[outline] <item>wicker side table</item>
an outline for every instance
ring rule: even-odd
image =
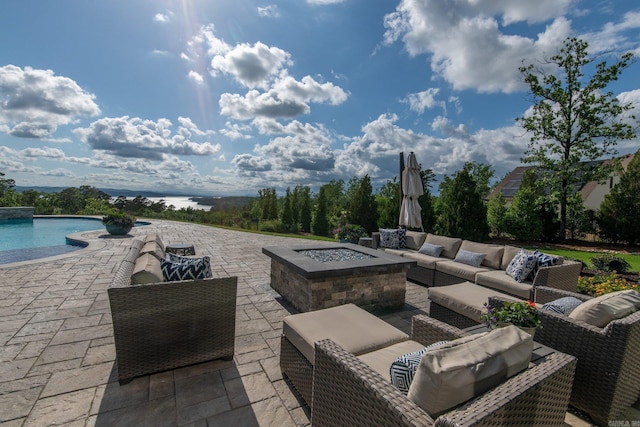
[[[193,244],[187,244],[178,243],[166,245],[165,250],[166,252],[171,253],[178,255],[188,256],[189,255],[196,255],[195,249]]]

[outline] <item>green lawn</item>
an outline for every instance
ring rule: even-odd
[[[592,268],[591,258],[604,254],[600,252],[594,252],[575,250],[567,249],[545,248],[541,251],[556,255],[560,255],[566,258],[574,259],[582,261],[590,268]],[[634,255],[626,253],[615,253],[625,260],[630,264],[630,272],[640,272],[640,255]],[[536,248],[527,248],[533,250]]]

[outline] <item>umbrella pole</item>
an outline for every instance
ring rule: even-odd
[[[399,208],[398,212],[400,211],[402,204],[404,193],[403,195],[402,184],[402,174],[404,170],[405,166],[404,153],[400,151],[399,158],[400,171],[399,174]]]

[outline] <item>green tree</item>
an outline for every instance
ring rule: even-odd
[[[599,181],[609,176],[612,170],[610,164],[596,163],[591,161],[616,153],[617,141],[632,139],[634,135],[634,128],[625,122],[627,111],[633,107],[631,103],[621,103],[611,92],[604,91],[611,81],[615,81],[625,68],[629,66],[633,56],[631,52],[625,54],[609,67],[605,61],[597,64],[595,74],[586,80],[583,71],[595,61],[588,57],[588,44],[576,38],[567,38],[558,54],[551,57],[546,65],[554,67],[559,77],[531,64],[519,68],[531,92],[533,103],[532,113],[517,119],[531,135],[529,145],[521,161],[538,165],[541,177],[548,189],[557,194],[560,206],[560,237],[564,240],[567,223],[567,201],[572,189],[580,182]]]
[[[325,188],[325,198],[327,217],[329,223],[329,227],[333,228],[342,225],[346,222],[346,212],[348,208],[348,202],[347,204],[348,197],[345,192],[345,185],[344,181],[340,179],[341,180],[332,180],[327,184],[323,185]]]
[[[507,209],[506,200],[501,190],[494,197],[490,199],[487,205],[487,220],[490,231],[496,237],[500,237],[504,231]]]
[[[271,220],[275,220],[278,218],[277,211],[277,199],[276,192],[275,188],[265,188],[258,191],[258,197],[260,202],[261,214],[260,219],[264,221]]]
[[[462,170],[458,171],[453,178],[446,176],[440,186],[440,196],[438,202],[438,216],[436,226],[437,231],[443,235],[478,241],[484,241],[488,236],[488,228],[486,214],[486,208],[479,192],[477,183],[471,176],[472,163],[466,163]]]
[[[5,174],[1,172],[0,173],[0,197],[3,197],[5,192],[14,188],[15,186],[15,180],[7,178],[4,178]]]
[[[300,214],[299,219],[300,227],[301,231],[306,232],[310,232],[311,230],[312,213],[311,204],[311,196],[309,187],[301,187],[299,195]]]
[[[283,203],[282,222],[285,228],[290,231],[294,231],[294,225],[292,212],[291,193],[290,188],[287,188],[286,191]]]
[[[469,173],[476,183],[478,192],[483,200],[487,198],[489,194],[491,189],[490,182],[494,175],[494,170],[492,166],[487,164],[480,163],[473,161],[475,162],[469,162]]]
[[[302,187],[297,184],[292,193],[291,202],[292,218],[292,222],[294,225],[296,232],[298,228],[300,220],[300,192]]]
[[[59,202],[58,206],[63,214],[75,214],[84,208],[85,204],[85,201],[80,190],[74,187],[69,187],[62,190],[59,195]]]
[[[583,199],[580,193],[574,193],[567,201],[567,229],[571,239],[575,239],[577,237],[594,231],[592,216],[590,215],[590,211],[585,208]]]
[[[517,192],[513,200],[506,213],[504,227],[506,232],[511,235],[520,240],[540,240],[543,230],[543,223],[539,213],[539,209],[538,198],[533,189],[527,186],[521,186]]]
[[[435,202],[430,190],[431,184],[435,179],[435,175],[432,169],[428,168],[420,171],[420,175],[423,183],[424,193],[418,200],[421,207],[421,216],[423,229],[427,231],[433,231],[436,222],[435,207]]]
[[[326,186],[321,186],[319,192],[317,199],[312,223],[311,227],[314,235],[325,236],[329,234],[329,225],[327,215],[327,207]]]
[[[350,223],[362,226],[369,234],[377,229],[378,214],[376,201],[372,191],[371,181],[369,175],[365,175],[355,187],[355,191],[350,199],[348,215],[348,220]]]
[[[605,196],[603,201],[600,206],[600,210],[597,216],[597,222],[602,236],[613,241],[624,242],[631,244],[637,244],[640,238],[640,221],[638,213],[640,212],[640,151],[638,151],[628,165],[626,171],[621,175],[619,183],[614,186],[609,194]]]
[[[378,211],[378,226],[382,228],[389,228],[396,227],[399,222],[399,207],[400,203],[399,198],[399,182],[396,176],[391,180],[389,180],[383,185],[375,196],[376,203]]]

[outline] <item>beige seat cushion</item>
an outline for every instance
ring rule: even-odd
[[[442,245],[444,248],[441,254],[441,257],[445,257],[450,259],[454,258],[462,242],[462,239],[436,235],[428,233],[426,237],[425,242],[437,245]]]
[[[148,253],[151,254],[159,260],[164,258],[164,250],[162,246],[156,241],[151,241],[145,243],[140,251],[140,255]]]
[[[474,284],[470,282],[464,282],[457,284],[429,288],[429,300],[469,318],[479,323],[483,323],[480,317],[485,311],[484,304],[488,302],[488,298],[492,296],[498,296],[503,299],[509,301],[521,301],[521,299],[516,298],[498,291]]]
[[[504,250],[504,246],[491,244],[479,243],[467,240],[463,240],[459,249],[468,251],[485,254],[481,265],[496,269],[500,268],[501,263]]]
[[[460,343],[455,339],[444,346],[425,353],[421,360],[407,396],[434,418],[443,413],[493,388],[512,376],[527,368],[532,353],[533,345],[532,337],[515,326],[509,326],[497,329],[485,334],[478,334],[476,339],[467,339]]]
[[[488,267],[475,267],[464,263],[451,260],[447,260],[449,261],[436,262],[436,271],[440,271],[447,274],[451,275],[470,281],[474,282],[477,273],[483,272],[490,271]]]
[[[154,283],[163,282],[163,275],[161,269],[161,263],[153,254],[143,254],[137,258],[131,278],[131,285]]]
[[[530,282],[517,282],[514,278],[510,276],[503,270],[494,270],[492,271],[478,273],[475,278],[475,282],[480,285],[493,288],[499,291],[518,296],[524,299],[531,299],[531,290],[533,286]]]
[[[409,249],[404,249],[406,248],[400,249],[388,248],[384,248],[384,250],[387,254],[388,253],[399,256],[403,256],[409,253],[411,253],[413,252]]]
[[[283,321],[283,334],[305,357],[311,364],[315,365],[314,342],[324,339],[329,338],[355,356],[407,340],[408,335],[352,303],[339,306],[285,317]]]
[[[424,348],[425,346],[415,341],[409,340],[391,345],[374,351],[359,355],[358,358],[364,362],[374,370],[382,375],[386,379],[390,379],[390,368],[392,364],[397,358],[406,354],[418,351]]]
[[[639,310],[640,308],[640,293],[633,290],[624,290],[603,295],[599,297],[591,299],[581,304],[569,314],[570,318],[583,321],[592,325],[603,328],[611,321],[625,317]]]
[[[410,252],[403,255],[405,258],[417,261],[417,265],[424,268],[435,270],[436,266],[436,263],[448,260],[445,258],[434,257],[432,256],[416,252]]]

